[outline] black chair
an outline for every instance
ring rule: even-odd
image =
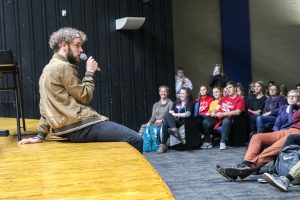
[[[200,148],[201,142],[201,137],[199,134],[199,121],[194,117],[192,116],[185,119],[185,131],[186,147],[187,149],[191,149]]]
[[[0,92],[3,91],[13,91],[15,95],[16,114],[17,126],[17,130],[18,140],[21,140],[21,133],[20,116],[22,117],[22,121],[23,125],[22,127],[24,131],[26,131],[23,102],[22,93],[22,89],[20,85],[21,83],[19,73],[19,68],[18,64],[14,62],[13,55],[11,50],[1,50],[0,53],[0,74],[4,75],[7,74],[12,74],[13,76],[13,86],[11,87],[6,87],[0,88]]]
[[[249,141],[248,130],[248,118],[246,114],[244,113],[240,114],[242,115],[232,117],[233,123],[233,124],[230,137],[229,144],[233,146],[243,146]]]

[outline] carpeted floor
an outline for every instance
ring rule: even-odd
[[[170,150],[166,153],[162,154],[148,153],[144,153],[144,155],[151,163],[168,185],[177,200],[208,199],[272,199],[299,199],[300,193],[300,186],[292,186],[287,193],[280,192],[280,191],[267,184],[258,183],[256,180],[262,176],[254,175],[250,176],[243,181],[229,182],[216,171],[213,166],[214,163],[230,166],[243,160],[244,153],[246,152],[246,147],[232,148],[222,151],[215,147],[213,149],[205,150],[181,151]]]

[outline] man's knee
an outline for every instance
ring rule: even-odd
[[[256,119],[256,123],[263,123],[263,116],[258,116]]]
[[[251,141],[261,141],[261,137],[262,133],[256,133],[258,134],[254,134],[251,138]]]
[[[202,125],[203,129],[211,129],[214,125],[215,124],[210,121],[208,120],[210,119],[205,119],[202,121]]]

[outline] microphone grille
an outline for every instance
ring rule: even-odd
[[[80,59],[84,61],[87,60],[87,55],[84,53],[83,52],[80,56]]]

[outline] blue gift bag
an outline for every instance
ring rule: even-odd
[[[159,144],[160,127],[153,125],[151,125],[144,128],[143,137],[143,150],[144,152],[148,152],[152,151],[156,152],[158,148]]]

